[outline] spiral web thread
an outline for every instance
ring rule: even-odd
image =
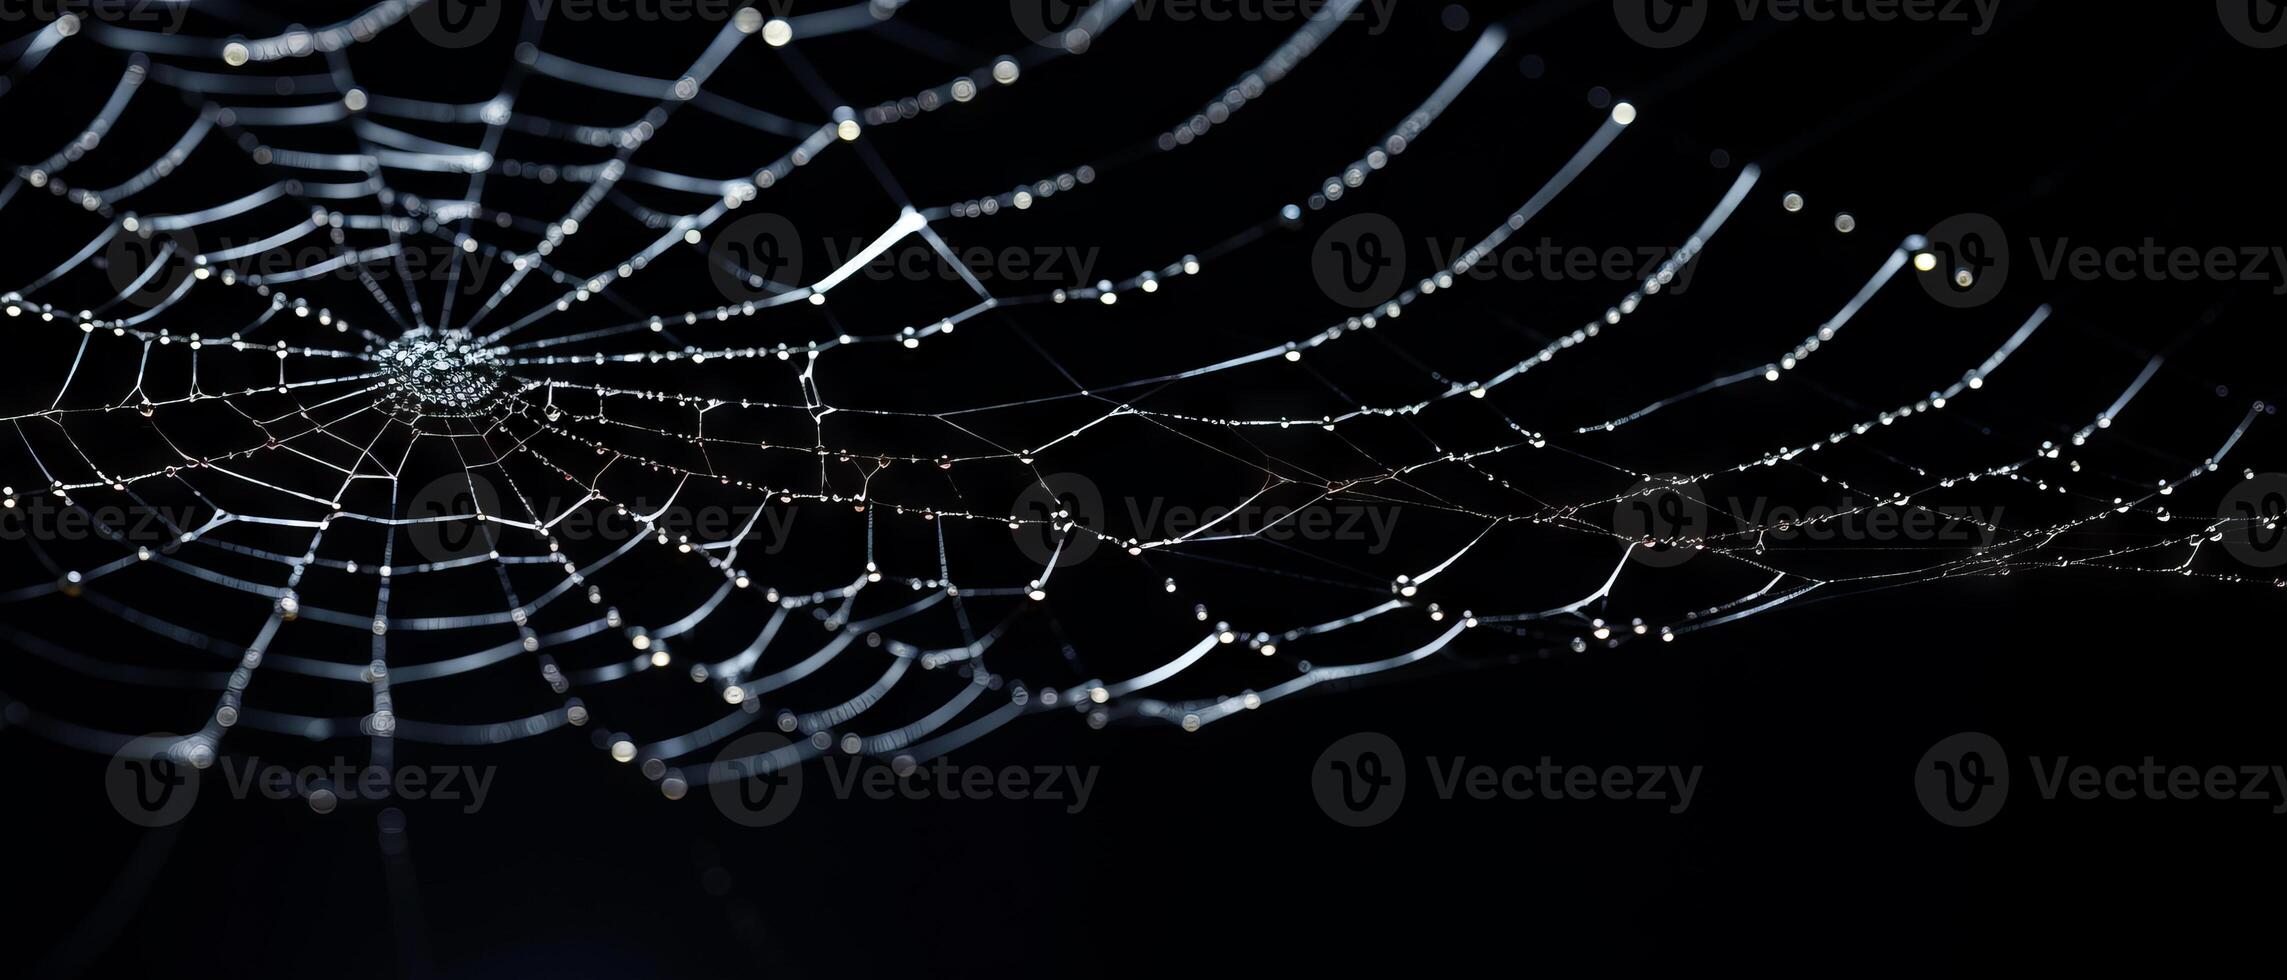
[[[926,351],[998,310],[1059,303],[1075,318],[1120,301],[1181,303],[1184,281],[1305,215],[1299,206],[1159,267],[1082,288],[1003,295],[963,272],[972,301],[920,326],[765,346],[711,347],[678,342],[678,329],[750,319],[867,285],[854,272],[893,245],[918,240],[959,268],[946,228],[1055,203],[1055,195],[1119,177],[1119,163],[1082,167],[956,204],[905,207],[863,250],[820,278],[784,285],[732,268],[769,292],[750,302],[660,312],[631,307],[614,286],[697,243],[745,204],[798,187],[810,167],[861,167],[901,201],[890,172],[861,145],[870,131],[927,113],[953,112],[1036,73],[1078,71],[1129,8],[1111,1],[1088,10],[1063,49],[1033,44],[931,89],[806,124],[751,108],[707,86],[732,58],[786,58],[824,99],[833,90],[797,53],[806,39],[894,24],[899,4],[863,4],[777,19],[742,10],[673,78],[642,77],[549,54],[535,20],[497,98],[470,106],[428,102],[359,88],[349,55],[419,6],[390,0],[336,26],[241,41],[153,34],[68,16],[6,43],[0,98],[24,98],[44,61],[69,44],[113,49],[122,65],[116,90],[76,142],[12,167],[0,205],[47,192],[84,209],[88,225],[46,229],[70,257],[4,285],[9,329],[81,332],[61,379],[16,368],[15,385],[56,392],[47,407],[9,416],[32,467],[5,473],[8,507],[130,500],[155,484],[186,491],[207,507],[155,549],[98,526],[119,548],[96,565],[62,565],[35,539],[0,594],[18,650],[111,683],[220,691],[195,734],[155,741],[89,727],[5,695],[8,722],[91,752],[132,751],[208,765],[234,728],[369,739],[378,762],[396,739],[480,745],[595,724],[594,693],[668,665],[704,684],[713,717],[682,732],[615,732],[597,743],[676,794],[745,769],[694,763],[768,718],[799,739],[752,763],[780,767],[834,751],[913,761],[943,754],[1027,714],[1077,710],[1093,724],[1144,718],[1195,729],[1330,681],[1355,681],[1440,657],[1473,632],[1584,649],[1681,636],[1824,598],[1954,577],[2063,566],[2254,581],[2197,563],[2204,549],[2262,517],[2191,517],[2189,530],[2089,548],[2100,530],[2170,519],[2163,498],[2213,472],[2268,408],[2257,404],[2193,465],[2084,479],[2072,451],[2102,439],[2164,365],[2150,357],[2108,404],[2037,447],[1997,450],[1989,464],[1868,487],[1833,478],[1816,465],[1838,445],[1872,443],[1971,401],[2052,318],[2047,307],[1928,396],[1865,413],[1856,424],[1696,475],[1653,476],[1604,462],[1614,491],[1588,500],[1548,502],[1487,464],[1534,452],[1589,460],[1594,440],[1723,387],[1775,383],[1808,400],[1842,398],[1815,384],[1786,384],[1917,260],[1921,239],[1903,242],[1824,324],[1777,357],[1604,422],[1548,434],[1501,413],[1504,390],[1619,331],[1697,258],[1756,191],[1762,172],[1747,166],[1655,273],[1552,343],[1475,354],[1501,369],[1460,381],[1400,355],[1385,369],[1429,376],[1417,400],[1367,405],[1318,377],[1349,408],[1317,418],[1210,418],[1154,407],[1163,392],[1307,365],[1322,350],[1374,342],[1400,354],[1439,300],[1592,167],[1636,119],[1624,101],[1589,123],[1578,151],[1468,249],[1373,310],[1185,370],[1084,387],[1046,354],[1072,391],[916,413],[827,403],[824,382],[838,350],[881,344]],[[1500,512],[1422,492],[1411,500],[1480,527],[1443,557],[1370,586],[1285,568],[1287,586],[1359,595],[1345,615],[1296,623],[1210,623],[1211,596],[1197,603],[1198,639],[1117,676],[1015,677],[990,666],[1015,621],[1055,613],[1060,557],[1092,538],[1113,561],[1168,562],[1266,531],[1205,526],[1158,540],[1112,538],[1061,513],[1021,514],[920,505],[817,485],[777,487],[644,456],[630,429],[709,453],[708,421],[741,412],[805,417],[816,442],[771,449],[913,469],[1020,464],[1045,488],[1054,460],[1086,452],[1127,425],[1182,431],[1316,430],[1337,447],[1351,424],[1490,411],[1508,437],[1395,462],[1357,450],[1349,473],[1305,473],[1268,457],[1249,461],[1270,489],[1306,488],[1309,504],[1375,499],[1437,469],[1478,476],[1516,506]],[[1988,526],[1989,541],[1891,570],[1838,574],[1791,570],[1762,546],[1771,526],[1723,527],[1685,538],[1638,540],[1601,519],[1636,499],[1779,468],[1847,486],[1862,502],[1822,519],[1839,520],[1980,480],[2032,488],[2077,510],[2035,527]],[[742,561],[753,522],[713,540],[662,523],[575,563],[550,535],[569,509],[622,507],[584,457],[690,484],[712,481],[763,502],[864,511],[867,553],[840,569]],[[1436,600],[1448,577],[1471,577],[1492,536],[1518,523],[1608,544],[1585,594],[1459,611]],[[1309,189],[1308,211],[1339,211],[1345,194],[1370,179],[1407,179],[1398,162],[1504,47],[1494,26],[1382,138]],[[1292,74],[1352,15],[1358,0],[1335,0],[1190,119],[1143,139],[1145,154],[1185,152]],[[703,113],[792,144],[735,180],[696,177],[647,165],[646,142],[684,114]],[[73,171],[136,100],[176,93],[200,111],[166,154],[111,187],[74,186]],[[150,469],[125,469],[115,437],[76,435],[96,420],[133,412],[165,446],[176,414],[219,404],[267,437]],[[421,721],[416,695],[477,671],[533,663],[557,706],[528,716],[468,722]],[[39,634],[40,608],[83,602],[223,671],[159,669],[112,662]],[[704,561],[717,583],[661,622],[626,622],[605,590],[605,570],[655,560],[654,549]],[[556,373],[666,364],[758,377],[764,367],[796,373],[800,403],[577,382]],[[1643,568],[1633,559],[1654,548],[1753,573],[1757,584],[1711,603],[1624,613],[1638,577],[1692,573]],[[467,478],[501,485],[500,511],[416,515],[405,509],[408,462],[425,439],[449,442]],[[159,217],[135,209],[194,153],[241,155],[272,178],[257,191]],[[1022,578],[967,582],[943,528],[957,521],[1045,534],[1056,550]],[[514,270],[480,297],[449,287],[433,309],[399,283],[407,241],[426,238]],[[120,235],[159,242],[153,260],[104,307],[73,311],[42,299],[57,282],[87,271]],[[559,123],[518,98],[525,79],[543,78],[656,103],[620,128]],[[258,622],[171,622],[141,610],[138,595],[190,581],[260,598],[269,606]],[[391,604],[401,582],[495,566],[501,595],[490,612],[438,616]],[[371,712],[347,719],[258,704],[257,677],[277,671],[370,689]],[[609,204],[655,233],[592,273],[558,268],[549,256]],[[831,415],[895,417],[940,425],[946,443],[892,454],[836,447]],[[486,206],[486,187],[543,169],[584,190],[571,210],[544,223]],[[192,255],[175,244],[205,224],[290,204],[311,216],[242,246]],[[1094,405],[1092,420],[1042,444],[1011,443],[980,427],[993,413]],[[1203,662],[1241,655],[1283,666],[1286,679],[1232,693],[1172,696]],[[168,346],[190,348],[191,379],[145,375],[122,393],[74,385],[86,364],[150,364]],[[489,549],[443,562],[411,557],[404,536],[445,523],[473,526]],[[280,107],[240,104],[264,87],[242,68],[321,64],[294,87],[324,100]],[[920,534],[938,541],[938,567],[898,568],[873,561],[876,533]],[[494,155],[505,132],[552,139],[602,160],[548,165]],[[366,310],[320,308],[296,295],[298,282],[347,272],[370,297]],[[245,296],[245,323],[170,322],[192,292]],[[230,264],[315,238],[332,240],[326,262],[244,274]],[[553,511],[500,467],[513,457],[572,483],[577,499]],[[862,690],[819,693],[802,684],[840,657],[883,664]],[[290,630],[373,651],[354,663],[272,651]],[[423,199],[392,189],[392,172],[466,177],[463,199]],[[392,664],[389,641],[410,632],[465,645],[460,656]],[[571,332],[552,330],[555,314],[591,302],[619,305],[623,323]],[[657,428],[612,418],[607,406],[631,400],[682,413],[688,427]],[[335,608],[302,598],[321,576],[374,596],[371,608]],[[889,720],[871,713],[896,687],[935,685],[927,709]],[[952,617],[966,641],[949,647],[898,638],[929,617]],[[1389,649],[1354,649],[1341,638],[1395,620],[1414,638]],[[275,382],[206,391],[197,374],[216,360]],[[413,134],[422,123],[483,124],[481,145],[455,146]],[[339,504],[361,480],[385,483],[393,510],[369,514]],[[703,628],[742,603],[764,621],[750,639]],[[249,526],[307,535],[298,553],[237,540]],[[380,528],[379,549],[334,547],[337,527]],[[539,595],[511,584],[510,569],[556,570]],[[325,479],[265,474],[264,461],[290,456]],[[313,133],[349,134],[359,153],[319,151]],[[572,666],[567,653],[624,643],[618,654]],[[208,496],[216,483],[254,495],[252,508]],[[156,284],[176,283],[144,309],[125,298]],[[857,606],[894,588],[910,593],[876,612]],[[344,230],[383,237],[368,249],[344,245]]]

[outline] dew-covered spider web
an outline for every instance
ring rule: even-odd
[[[1041,44],[992,17],[957,38],[900,2],[737,14],[718,24],[564,25],[514,6],[491,38],[456,49],[420,28],[421,4],[388,0],[338,22],[249,36],[191,9],[178,32],[65,15],[0,42],[5,181],[6,506],[40,531],[10,536],[0,582],[7,724],[77,748],[210,763],[252,732],[365,745],[378,764],[405,742],[470,746],[558,736],[568,727],[672,796],[742,771],[716,756],[748,732],[784,733],[766,765],[851,753],[912,765],[1004,729],[1040,739],[1131,721],[1196,730],[1313,690],[1371,703],[1375,682],[1646,644],[1682,652],[1697,632],[1846,597],[1875,615],[1939,580],[2024,574],[2194,577],[2217,589],[2276,586],[2223,548],[2276,520],[2213,503],[2257,469],[2232,453],[2271,411],[2104,335],[2085,305],[1941,305],[1917,281],[1956,273],[1914,228],[1936,216],[1822,211],[1766,166],[1676,165],[1650,101],[1515,98],[1518,20],[1422,39],[1366,31],[1354,0],[1272,28],[1237,71],[1191,56],[1108,0]],[[1628,281],[1546,282],[1471,274],[1542,234],[1544,222],[1658,250]],[[1344,308],[1348,266],[1311,264],[1337,222],[1366,213],[1452,237],[1451,255],[1333,249],[1335,259],[1402,265],[1393,291]],[[1253,120],[1277,114],[1296,140],[1263,142]]]

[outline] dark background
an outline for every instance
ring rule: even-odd
[[[1911,769],[1934,741],[1963,730],[1993,734],[2013,756],[2203,766],[2287,763],[2276,728],[2275,588],[2154,572],[2071,567],[1835,594],[1679,640],[1569,653],[1565,630],[1509,637],[1484,629],[1433,662],[1187,733],[1163,723],[1090,727],[1066,712],[1023,719],[955,753],[963,764],[1101,766],[1085,811],[1026,801],[832,801],[816,766],[799,812],[765,831],[729,825],[698,794],[675,803],[574,729],[483,750],[405,745],[400,762],[497,764],[493,795],[479,814],[408,802],[402,839],[384,851],[373,810],[210,798],[174,829],[134,831],[103,802],[98,759],[8,730],[12,972],[62,964],[98,975],[675,976],[1503,968],[1637,974],[1720,962],[1885,972],[2224,961],[2264,938],[2280,851],[2275,801],[2042,801],[2020,768],[2003,815],[1979,828],[1941,827],[1915,801]],[[1068,392],[1050,362],[1094,385],[1200,364],[1335,321],[1308,274],[1308,245],[1335,216],[1379,210],[1414,234],[1476,238],[1525,198],[1601,119],[1597,92],[1633,102],[1643,117],[1526,237],[1633,248],[1677,243],[1749,161],[1765,175],[1680,294],[1486,402],[1586,457],[1645,473],[1736,463],[1952,382],[2044,301],[2057,317],[1984,392],[1883,448],[1939,474],[2013,459],[2088,422],[2158,350],[2170,363],[2088,461],[2100,473],[2175,481],[2215,451],[2254,400],[2278,398],[2279,301],[2262,282],[2043,283],[2021,255],[2002,298],[1964,313],[1900,281],[1804,373],[1835,398],[1784,385],[1726,390],[1609,437],[1570,433],[1706,379],[1757,365],[1814,331],[1899,240],[1963,211],[1992,214],[2018,239],[2267,247],[2279,238],[2268,118],[2281,56],[2236,43],[2206,7],[2010,2],[1983,37],[1955,24],[1740,23],[1727,3],[1692,44],[1657,52],[1628,41],[1605,2],[1443,6],[1401,1],[1381,36],[1347,26],[1293,76],[1180,154],[1122,154],[1191,112],[1286,36],[1288,24],[1133,23],[971,106],[885,127],[867,141],[918,204],[958,201],[1091,160],[1114,160],[1098,183],[1021,216],[941,224],[952,242],[1100,245],[1105,275],[1159,265],[1266,219],[1357,155],[1432,88],[1487,23],[1510,25],[1502,54],[1415,147],[1348,200],[1153,296],[1109,309],[1019,306],[915,351],[850,350],[821,360],[828,401],[941,409]],[[1243,569],[1171,556],[1142,570],[1100,557],[1015,632],[1004,671],[1046,685],[1125,675],[1196,635],[1195,600],[1237,623],[1288,624],[1283,609],[1354,608],[1357,597],[1250,572],[1279,556],[1238,552]],[[1442,388],[1406,365],[1479,378],[1596,315],[1625,283],[1473,283],[1310,365],[1360,401],[1414,400]],[[1677,816],[1644,802],[1435,800],[1420,759],[1706,767],[1690,810]],[[1519,532],[1450,574],[1448,604],[1508,611],[1557,605],[1600,581],[1611,559],[1573,539]],[[1318,753],[1358,730],[1391,735],[1415,767],[1407,803],[1389,823],[1354,831],[1325,818],[1307,787]],[[124,731],[197,724],[211,697],[142,697],[14,657],[2,689],[41,710]],[[119,56],[94,48],[0,100],[11,163],[46,155],[107,93]],[[466,102],[496,88],[512,36],[443,58],[398,35],[351,52],[366,88]],[[973,69],[859,35],[793,47],[849,104],[863,107]],[[1064,465],[1227,503],[1260,473],[1194,461],[1146,432],[1073,448]],[[782,207],[819,239],[869,234],[895,215],[895,198],[847,156],[799,172]],[[965,290],[897,282],[773,321],[771,341],[918,323],[967,301]],[[672,75],[713,27],[588,25],[547,34],[548,51],[638,74]],[[1335,400],[1311,378],[1267,373],[1155,395],[1165,411],[1313,418]],[[406,687],[404,715],[492,721],[546,706],[525,673]],[[627,730],[681,732],[720,711],[671,677],[640,676],[589,701]],[[0,608],[8,625],[132,659],[170,654],[55,600]],[[659,140],[657,166],[734,177],[785,148],[753,136]],[[2216,473],[2163,503],[2184,515],[2213,514],[2242,469],[2279,470],[2275,421],[2261,421]],[[952,11],[924,2],[901,14],[984,55],[1024,45],[997,5]],[[1483,419],[1430,417],[1357,437],[1407,460],[1501,434]],[[1395,551],[1351,566],[1387,576],[1442,558],[1467,538],[1436,515],[1407,510]],[[1608,495],[1634,481],[1536,456],[1499,472],[1561,500]],[[1652,618],[1746,590],[1665,578],[1621,593],[1610,614]],[[824,115],[801,85],[749,65],[710,84],[797,119]],[[3,211],[23,269],[63,248],[32,231],[77,209],[30,198]],[[27,338],[33,382],[6,402],[44,407],[78,339]],[[561,85],[529,96],[555,118],[624,122],[629,108]],[[2062,544],[2071,555],[2197,530],[2135,518]],[[660,376],[653,385],[787,395],[783,373]],[[1066,403],[988,417],[1006,431],[1055,432],[1106,408]],[[806,590],[846,580],[859,538],[818,541],[820,571],[771,577]],[[2008,504],[2028,527],[2059,518],[2024,486],[1984,484],[1958,501]],[[646,275],[627,291],[645,312],[710,304]],[[630,611],[667,607],[684,570],[624,585]],[[1872,453],[1816,462],[1879,486],[1905,483]],[[1357,458],[1300,433],[1264,450],[1328,465]],[[284,758],[317,749],[246,731],[232,746]],[[105,145],[164,144],[181,126],[153,119]],[[1717,493],[1819,493],[1750,474]],[[198,594],[144,594],[140,606],[195,616]],[[1323,662],[1371,659],[1385,648],[1313,647]],[[951,451],[943,429],[880,436]],[[1269,683],[1234,670],[1194,695]],[[932,552],[909,527],[884,554]],[[2195,571],[2246,572],[2209,547]],[[585,309],[561,333],[626,317]],[[1055,635],[1091,662],[1057,664]],[[1180,576],[1185,595],[1135,599]],[[2133,562],[2173,567],[2181,548]]]

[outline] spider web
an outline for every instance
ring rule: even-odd
[[[1960,577],[2071,569],[2263,583],[2209,556],[2272,517],[2170,513],[2170,496],[2220,471],[2268,408],[2260,403],[2202,433],[2168,420],[2124,435],[2166,358],[2095,358],[2110,371],[2041,373],[2020,363],[2046,350],[2082,356],[2051,307],[2014,310],[1982,345],[1928,344],[1931,375],[1902,389],[1859,360],[1821,369],[1912,279],[1929,242],[1910,235],[1861,278],[1786,277],[1833,310],[1793,344],[1750,350],[1726,341],[1647,360],[1628,332],[1673,296],[1733,222],[1783,211],[1759,167],[1661,189],[1696,196],[1656,269],[1573,310],[1557,333],[1487,328],[1448,296],[1498,288],[1469,275],[1560,202],[1641,124],[1626,101],[1532,124],[1560,151],[1532,178],[1470,176],[1451,190],[1477,217],[1467,247],[1368,307],[1312,321],[1301,304],[1201,310],[1193,287],[1335,221],[1369,183],[1455,181],[1451,161],[1406,166],[1502,54],[1513,25],[1488,27],[1444,64],[1394,57],[1413,108],[1360,127],[1349,159],[1252,161],[1297,194],[1275,211],[1110,212],[1119,222],[1174,222],[1209,244],[1086,283],[985,282],[954,244],[974,229],[1106,193],[1163,157],[1204,153],[1278,89],[1322,83],[1310,58],[1353,21],[1357,0],[1328,2],[1231,83],[1177,76],[1200,109],[1163,130],[1098,120],[1130,143],[1008,189],[935,205],[910,199],[874,139],[920,120],[972,113],[1040,78],[1078,85],[1131,7],[1098,3],[1068,32],[917,90],[873,91],[854,109],[836,83],[878,77],[804,57],[819,39],[879,33],[903,46],[958,52],[879,2],[775,18],[749,9],[685,46],[680,71],[660,75],[574,59],[528,16],[491,97],[463,102],[365,87],[356,55],[370,46],[423,44],[394,0],[336,24],[256,38],[154,33],[67,15],[8,43],[0,100],[26,100],[46,64],[102,65],[116,83],[53,151],[14,163],[0,205],[45,253],[5,274],[7,326],[26,340],[5,417],[19,439],[0,471],[9,509],[79,515],[86,539],[26,535],[0,591],[10,642],[53,673],[96,682],[133,720],[109,726],[41,711],[38,691],[0,695],[8,722],[74,747],[211,764],[238,729],[367,742],[378,765],[402,742],[485,745],[577,728],[667,792],[836,752],[914,765],[1032,714],[1202,727],[1318,687],[1666,640],[1828,599]],[[867,223],[856,250],[790,279],[784,255],[720,248],[724,231],[766,206]],[[1973,525],[1971,543],[1782,544],[1879,512]],[[1302,517],[1334,507],[1403,514],[1401,542],[1296,536]],[[1134,356],[1081,374],[1044,332],[1089,319],[1127,324],[1095,337]],[[1826,501],[1819,515],[1761,522],[1719,512],[1716,489]],[[1128,526],[1103,501],[1160,497],[1221,513],[1182,529]],[[1711,425],[1720,458],[1676,473],[1622,461]],[[766,69],[818,105],[812,121],[749,104]],[[918,253],[952,274],[925,283],[868,277],[876,260]],[[712,758],[731,739],[761,729],[794,739],[763,758]],[[82,648],[86,620],[122,623],[140,643]],[[154,156],[113,150],[127,130],[170,134]],[[1616,411],[1558,427],[1528,422],[1585,404]],[[1013,138],[1055,146],[1060,128],[1035,124]],[[1179,329],[1244,314],[1245,329]],[[1756,406],[1707,396],[1760,387]],[[1971,506],[2008,499],[2017,520]]]

